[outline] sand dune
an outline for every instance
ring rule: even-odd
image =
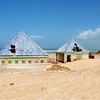
[[[100,69],[100,59],[85,59],[83,60],[75,61],[71,63],[68,63],[64,64],[65,66],[71,68],[73,70],[77,70],[90,69]]]
[[[93,59],[91,60],[82,60],[64,64],[61,64],[71,69],[71,71],[67,72],[43,72],[37,72],[35,73],[31,71],[12,71],[14,70],[4,71],[0,72],[0,100],[100,100],[100,63],[100,59]]]

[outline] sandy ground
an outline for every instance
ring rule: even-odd
[[[34,70],[35,69],[29,70],[8,70],[2,69],[0,72],[0,100],[100,100],[100,59],[94,59],[89,60],[82,60],[64,64],[60,64],[70,68],[72,70],[69,72],[49,72],[43,71],[43,72],[39,70],[39,73],[36,69],[36,72],[32,70]]]

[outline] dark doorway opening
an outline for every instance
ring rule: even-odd
[[[71,62],[71,55],[67,55],[67,62]]]

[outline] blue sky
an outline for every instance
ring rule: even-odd
[[[5,45],[9,42],[10,42],[13,37],[15,37],[18,32],[23,31],[28,35],[32,37],[33,40],[37,43],[43,48],[50,48],[54,49],[58,48],[65,43],[69,41],[73,38],[74,38],[82,44],[85,48],[90,49],[100,49],[100,0],[0,0],[0,47],[6,46]]]

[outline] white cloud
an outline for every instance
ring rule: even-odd
[[[76,38],[83,39],[87,39],[97,37],[99,34],[100,36],[100,28],[96,28],[95,30],[90,29],[79,33],[76,37]]]

